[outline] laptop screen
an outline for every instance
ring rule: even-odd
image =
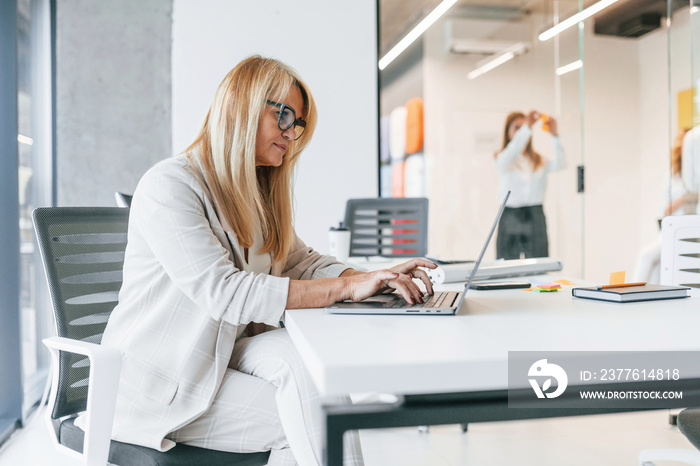
[[[508,191],[502,203],[485,242],[478,258],[474,265],[465,288],[464,293],[465,295],[469,288],[477,272],[481,262],[502,215],[506,206],[506,204],[511,192]]]

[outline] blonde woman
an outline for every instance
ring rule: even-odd
[[[668,203],[664,210],[664,216],[673,215],[690,215],[695,213],[698,200],[698,193],[692,191],[692,181],[693,175],[686,177],[683,171],[683,159],[684,149],[689,152],[688,144],[684,144],[686,140],[686,135],[692,130],[688,129],[682,129],[678,132],[671,151],[671,177],[670,184],[664,193],[667,198],[670,193],[671,202]],[[688,171],[692,171],[694,167],[687,167]],[[689,182],[686,184],[686,178]]]
[[[659,212],[658,224],[660,229],[663,218],[670,215],[686,215],[695,213],[698,198],[698,194],[689,190],[685,183],[683,173],[683,158],[684,138],[690,129],[681,129],[677,134],[671,152],[671,174],[666,173],[667,182],[662,194],[663,204],[663,212]],[[662,236],[660,231],[656,239],[642,248],[638,255],[633,276],[633,281],[651,283],[660,283],[660,263],[662,247]]]
[[[294,70],[278,61],[254,56],[243,61],[231,70],[219,86],[198,137],[185,153],[161,162],[147,172],[138,185],[132,202],[122,290],[103,337],[103,343],[121,349],[123,364],[112,438],[165,451],[180,442],[205,448],[237,452],[271,451],[269,464],[319,465],[321,461],[320,442],[321,427],[319,398],[285,329],[278,328],[285,309],[319,307],[344,299],[360,300],[393,287],[411,302],[422,301],[421,292],[411,278],[421,279],[431,294],[433,290],[426,273],[417,267],[436,267],[426,260],[412,260],[390,270],[360,273],[307,247],[295,234],[292,221],[292,175],[298,159],[311,140],[316,124],[316,110],[310,90]],[[363,464],[356,433],[347,444],[345,464]]]
[[[503,198],[507,192],[512,191],[498,228],[497,245],[497,258],[518,259],[522,255],[527,258],[549,256],[548,240],[545,215],[542,207],[549,173],[565,168],[564,154],[558,134],[557,120],[551,117],[546,117],[547,130],[552,136],[554,158],[546,159],[532,148],[532,128],[542,115],[536,111],[531,111],[528,115],[518,112],[511,112],[506,119],[502,149],[494,155],[494,164],[497,172],[499,198]]]

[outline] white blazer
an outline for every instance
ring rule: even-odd
[[[258,321],[276,327],[286,307],[289,279],[313,279],[339,276],[347,267],[334,258],[321,255],[305,245],[298,237],[285,265],[273,263],[270,275],[244,271],[243,252],[231,229],[221,216],[200,172],[192,169],[181,155],[158,163],[143,176],[134,194],[130,214],[123,283],[118,304],[111,315],[101,344],[118,347],[122,354],[122,368],[112,437],[116,440],[166,451],[175,445],[164,436],[198,418],[211,404],[218,390],[232,353],[238,326]]]

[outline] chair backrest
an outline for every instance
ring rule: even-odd
[[[379,255],[387,257],[424,257],[427,251],[428,198],[371,198],[369,199],[350,199],[347,203],[345,215],[345,224],[351,233],[350,256],[368,256]]]
[[[122,270],[127,239],[128,209],[114,207],[57,207],[35,209],[33,213],[34,225],[46,275],[54,313],[57,336],[99,344],[109,317],[117,302],[122,280]],[[89,360],[84,356],[61,351],[58,372],[59,382],[58,395],[52,415],[54,419],[78,413],[85,410],[89,372]]]
[[[115,192],[115,200],[118,207],[126,208],[130,207],[133,196],[133,195],[126,194],[121,192]]]
[[[700,288],[700,215],[679,215],[665,217],[662,222],[662,234],[661,275],[660,284],[686,286],[693,288]]]

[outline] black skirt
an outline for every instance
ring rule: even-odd
[[[525,258],[548,257],[548,241],[546,221],[542,205],[513,208],[506,207],[498,226],[497,247],[497,258],[510,259],[519,259],[523,254]]]

